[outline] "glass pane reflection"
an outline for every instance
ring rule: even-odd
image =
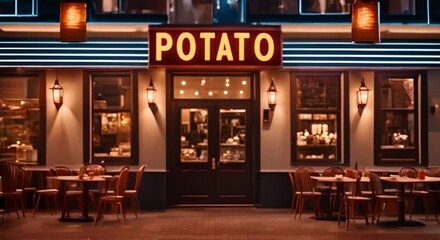
[[[220,162],[224,163],[229,162],[245,162],[245,158],[246,130],[246,113],[244,109],[220,109],[220,137],[221,141],[220,146]]]
[[[181,162],[207,162],[208,158],[208,109],[201,109],[185,108],[181,110]]]

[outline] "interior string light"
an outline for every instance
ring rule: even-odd
[[[180,90],[180,94],[183,95],[184,94],[184,90]]]
[[[209,91],[208,94],[209,96],[213,96],[213,92],[211,91]]]
[[[242,82],[242,85],[246,85],[247,83],[246,79],[245,81],[244,79]]]
[[[226,89],[224,92],[224,95],[227,95],[228,93],[228,91]]]
[[[184,80],[182,80],[181,85],[184,86],[186,85],[186,81]]]

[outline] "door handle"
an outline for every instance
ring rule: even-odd
[[[215,170],[216,168],[216,159],[214,158],[212,158],[212,163],[211,164],[212,170]]]

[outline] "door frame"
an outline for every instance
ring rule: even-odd
[[[173,96],[174,91],[173,86],[173,77],[180,75],[203,76],[226,76],[225,72],[213,71],[179,71],[167,70],[166,73],[166,126],[166,153],[167,181],[167,206],[171,207],[176,205],[176,198],[174,195],[177,186],[174,185],[170,178],[173,164],[176,158],[176,152],[179,150],[172,139],[175,139],[175,134],[180,134],[175,124],[175,110],[178,104],[177,103],[184,101],[188,103],[192,102],[196,105],[201,100],[195,99],[176,100]],[[259,203],[260,196],[259,191],[260,150],[260,102],[260,80],[258,71],[235,71],[233,72],[227,72],[227,76],[249,76],[252,78],[251,93],[251,99],[247,100],[230,100],[224,99],[208,100],[214,102],[223,102],[227,104],[232,101],[249,101],[250,103],[251,119],[247,122],[251,124],[250,130],[253,134],[253,138],[248,140],[251,145],[249,158],[251,166],[251,199],[249,204],[255,205]]]

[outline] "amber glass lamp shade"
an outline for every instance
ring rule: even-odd
[[[60,41],[65,42],[81,42],[86,41],[86,36],[87,30],[86,26],[87,22],[87,5],[85,0],[61,0],[60,7]]]
[[[357,92],[358,102],[358,109],[364,109],[368,101],[369,90],[366,86],[364,81],[363,79],[360,87]]]
[[[353,42],[368,43],[373,43],[380,42],[379,17],[379,2],[376,0],[357,0],[352,6],[352,29],[351,34]]]
[[[277,103],[276,99],[277,95],[277,91],[275,86],[274,83],[273,79],[272,78],[271,84],[268,90],[267,89],[268,104],[270,109],[273,110],[275,109]]]
[[[63,87],[60,85],[58,80],[55,80],[55,82],[52,88],[49,88],[52,90],[53,102],[56,107],[57,111],[63,104]]]

